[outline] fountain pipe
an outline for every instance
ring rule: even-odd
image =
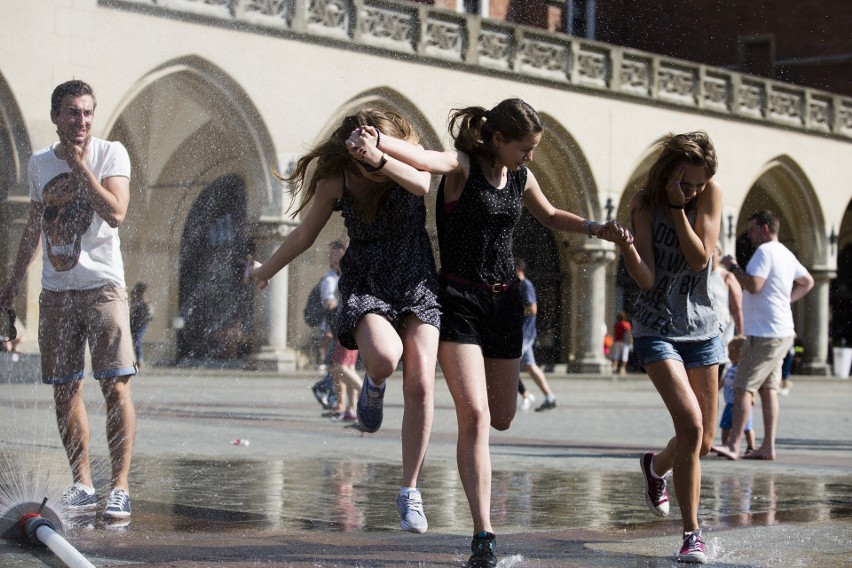
[[[63,562],[70,568],[96,568],[87,559],[60,535],[56,531],[51,522],[37,513],[30,513],[21,517],[20,526],[24,534],[32,544],[42,544],[47,547]]]

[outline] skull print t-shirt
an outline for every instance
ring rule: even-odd
[[[44,289],[54,291],[82,290],[98,288],[110,283],[124,288],[125,284],[118,228],[111,227],[94,212],[82,187],[75,182],[65,161],[56,157],[53,145],[31,156],[29,164],[30,199],[43,204],[42,233],[43,260],[42,285]],[[87,160],[88,167],[99,180],[117,176],[130,178],[130,159],[122,143],[108,141],[92,137]]]

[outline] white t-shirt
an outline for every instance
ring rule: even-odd
[[[793,253],[778,241],[770,241],[760,245],[747,265],[746,272],[750,275],[765,279],[764,287],[756,294],[745,292],[743,296],[744,334],[748,336],[781,338],[795,335],[794,325],[790,300],[794,281],[808,273],[804,266],[798,261]]]
[[[109,283],[124,287],[125,283],[118,228],[111,227],[95,213],[81,189],[71,184],[70,169],[66,161],[56,157],[54,147],[50,146],[34,154],[29,160],[28,171],[31,200],[44,204],[42,231],[43,264],[42,285],[44,289],[54,291],[82,290],[99,288]],[[128,153],[121,143],[108,141],[92,137],[87,158],[88,167],[100,181],[118,175],[129,179],[131,169]]]
[[[330,268],[323,277],[320,284],[320,294],[321,300],[324,306],[329,300],[337,300],[338,296],[338,284],[340,276],[337,272]],[[320,326],[320,331],[324,333],[329,330],[329,324],[325,316]]]

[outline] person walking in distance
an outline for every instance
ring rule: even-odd
[[[357,405],[358,424],[363,431],[376,432],[382,424],[385,383],[401,361],[403,366],[402,483],[397,501],[402,530],[423,534],[428,526],[417,481],[424,461],[432,424],[434,384],[440,316],[437,275],[431,246],[425,225],[425,196],[430,189],[431,175],[385,154],[381,145],[386,135],[417,142],[417,136],[406,119],[396,113],[367,109],[346,117],[331,135],[300,158],[290,179],[298,192],[305,191],[300,209],[311,205],[304,218],[269,259],[250,268],[249,275],[258,287],[265,287],[270,278],[311,245],[334,211],[341,211],[350,242],[346,253],[341,260],[340,297],[337,326],[339,342],[348,349],[358,349],[366,374]]]
[[[130,391],[130,378],[136,371],[118,227],[124,220],[129,206],[130,159],[122,143],[95,138],[92,134],[96,103],[93,87],[82,81],[74,80],[59,84],[52,93],[50,116],[60,140],[30,157],[28,172],[31,198],[29,212],[10,280],[0,290],[0,308],[10,307],[41,240],[43,247],[42,293],[40,298],[39,339],[43,383],[52,385],[59,432],[70,463],[74,483],[62,494],[61,502],[69,509],[91,508],[98,504],[89,461],[89,422],[83,398],[84,350],[88,341],[94,378],[98,380],[106,403],[106,429],[112,468],[111,489],[103,515],[109,519],[124,519],[131,515],[128,481],[136,423],[135,410]]]
[[[326,371],[326,375],[312,386],[312,392],[319,403],[325,408],[335,408],[338,401],[339,382],[335,376],[334,367],[334,353],[337,348],[338,342],[336,333],[337,327],[336,319],[338,306],[338,285],[340,277],[340,262],[346,250],[346,245],[342,240],[338,239],[329,243],[328,269],[318,283],[319,308],[319,350],[322,366]],[[343,356],[341,351],[342,359],[352,359],[351,355]]]
[[[536,363],[533,349],[537,335],[536,324],[538,309],[536,292],[532,283],[526,276],[526,263],[524,259],[515,258],[516,275],[520,285],[524,308],[523,335],[522,350],[520,360],[521,368],[527,372],[533,379],[545,396],[543,403],[535,410],[539,412],[549,410],[557,407],[557,400],[547,381],[545,374]]]
[[[130,299],[130,324],[134,350],[137,366],[140,370],[144,366],[143,353],[143,347],[142,342],[149,323],[153,318],[150,306],[146,298],[147,284],[143,282],[138,282],[133,288]]]
[[[776,458],[775,438],[779,411],[778,392],[781,381],[783,360],[793,345],[796,336],[791,305],[805,296],[814,286],[813,278],[792,252],[779,242],[780,220],[771,210],[760,210],[749,216],[748,238],[757,249],[743,270],[731,255],[724,257],[721,262],[739,282],[745,292],[743,296],[744,334],[747,338],[734,382],[734,407],[731,431],[726,444],[713,448],[717,453],[731,460],[739,459],[741,441],[746,421],[752,406],[756,392],[760,392],[764,426],[764,434],[760,447],[742,457],[749,459],[772,460]]]
[[[617,372],[623,376],[627,374],[627,364],[629,360],[629,355],[633,345],[632,332],[632,327],[628,319],[626,312],[622,311],[617,314],[613,330],[613,345],[611,349],[611,356],[613,364],[613,372]]]
[[[743,325],[742,300],[742,288],[733,275],[721,265],[721,261],[723,257],[722,246],[718,244],[714,247],[713,268],[710,278],[711,291],[715,301],[717,316],[723,328],[723,340],[727,346],[731,346],[731,340],[736,336],[742,335]],[[726,350],[726,358],[719,368],[720,385],[726,373],[726,366],[731,362]]]
[[[708,452],[713,442],[718,399],[718,365],[724,359],[725,349],[709,283],[713,250],[720,234],[722,191],[713,179],[717,168],[715,149],[706,132],[666,135],[658,146],[658,155],[651,167],[644,187],[631,198],[630,211],[635,242],[618,242],[628,272],[642,289],[633,309],[634,348],[638,358],[661,397],[673,421],[675,434],[662,451],[645,453],[639,461],[645,480],[645,498],[653,513],[660,517],[670,514],[666,481],[671,472],[678,498],[683,528],[682,544],[676,555],[681,562],[705,563],[707,559],[698,517],[701,477],[700,457]]]
[[[526,167],[542,137],[543,128],[539,116],[530,105],[519,99],[506,99],[490,110],[479,106],[453,110],[449,123],[455,149],[442,152],[427,150],[382,134],[382,149],[388,154],[420,169],[443,175],[437,198],[436,215],[441,264],[441,295],[442,317],[439,361],[456,408],[458,427],[457,458],[459,472],[472,515],[474,532],[468,568],[496,567],[495,540],[490,517],[491,493],[491,465],[488,429],[507,430],[515,416],[523,337],[524,309],[513,258],[513,232],[525,205],[546,228],[608,238],[611,228],[554,207],[544,195],[534,175]],[[614,226],[622,238],[630,239],[629,232]]]

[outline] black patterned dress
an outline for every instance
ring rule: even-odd
[[[358,321],[367,313],[375,313],[385,317],[399,332],[405,316],[412,314],[425,323],[440,328],[439,288],[433,253],[425,226],[426,214],[424,198],[416,196],[398,186],[392,189],[375,219],[367,222],[357,214],[351,190],[345,184],[342,196],[333,209],[341,212],[350,240],[349,246],[341,262],[341,277],[339,282],[340,306],[338,317],[338,339],[347,349],[358,349],[353,334]]]

